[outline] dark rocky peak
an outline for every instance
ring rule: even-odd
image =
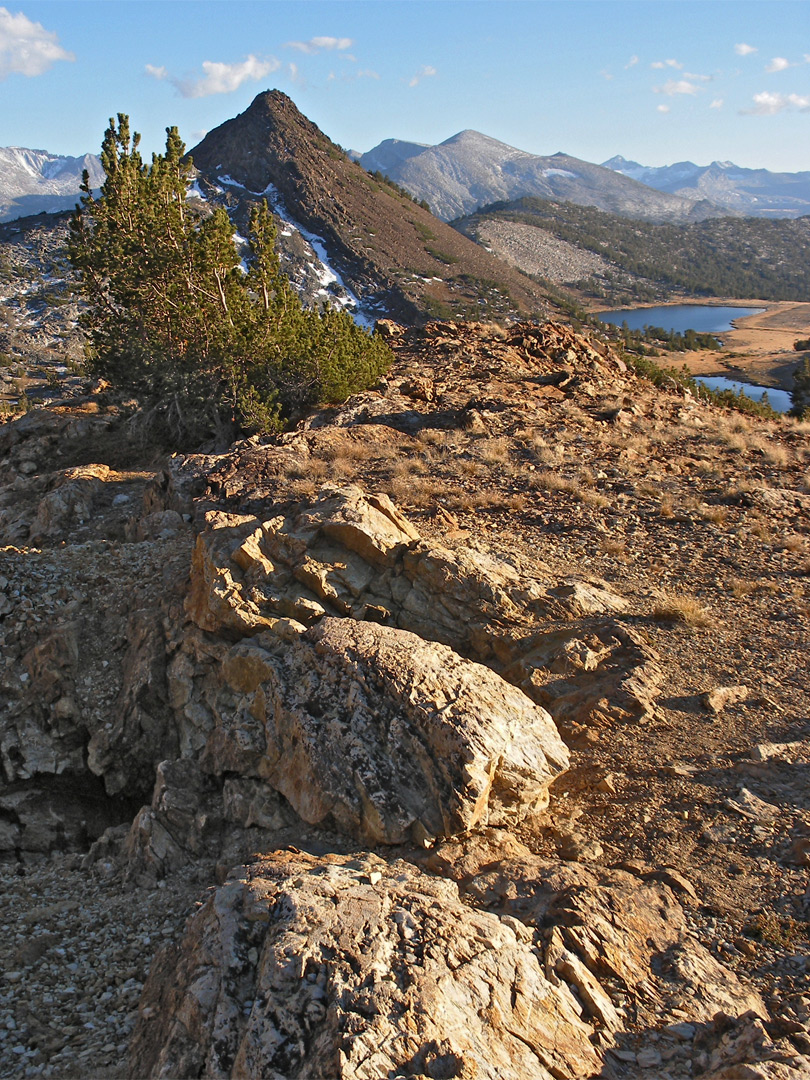
[[[501,317],[516,310],[530,315],[549,310],[543,290],[436,218],[398,187],[371,176],[301,113],[287,95],[273,89],[259,94],[245,112],[214,129],[189,153],[204,179],[245,203],[266,192],[269,204],[288,223],[316,236],[345,283],[369,313],[388,314],[406,321],[420,321],[428,313],[452,318],[474,311],[477,317]]]

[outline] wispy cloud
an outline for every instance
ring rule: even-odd
[[[0,81],[10,74],[20,74],[31,77],[43,74],[57,61],[75,61],[75,55],[61,47],[56,32],[47,31],[40,23],[33,22],[21,13],[13,15],[4,7],[0,7]]]
[[[199,77],[174,78],[170,80],[182,97],[189,98],[198,98],[218,94],[231,93],[248,81],[256,81],[264,78],[281,66],[281,62],[272,56],[262,60],[251,54],[242,62],[229,64],[220,62],[206,61],[202,63],[203,76]]]
[[[753,100],[754,104],[752,108],[740,110],[743,115],[759,115],[764,116],[777,114],[787,110],[810,111],[810,97],[796,94],[784,94],[765,91],[754,95]]]
[[[354,43],[353,39],[345,37],[317,36],[305,41],[291,41],[286,43],[285,47],[296,49],[308,55],[312,55],[324,51],[341,51],[350,48]]]
[[[670,112],[670,106],[663,104],[657,105],[657,111],[660,113],[665,114]]]
[[[684,79],[695,82],[708,82],[712,81],[712,76],[701,74],[685,72],[683,76]]]
[[[683,64],[674,59],[669,59],[661,61],[654,61],[649,66],[653,69],[662,70],[668,68],[679,70],[683,69]]]
[[[679,80],[670,80],[662,86],[654,87],[654,92],[664,94],[668,96],[689,95],[694,95],[701,91],[703,88],[697,86],[685,79]]]
[[[715,109],[719,109],[723,107],[724,103],[724,99],[720,98],[716,98],[710,103],[710,108]]]
[[[360,69],[362,70],[353,71],[349,73],[338,75],[332,70],[327,77],[327,81],[334,82],[338,81],[345,84],[353,83],[364,78],[368,78],[376,80],[380,80],[380,74],[374,70],[368,69]]]
[[[601,77],[607,81],[612,81],[614,77],[612,73],[607,69],[602,69],[599,73]]]
[[[777,73],[788,69],[794,65],[787,58],[781,57],[774,57],[766,67],[765,70],[769,73]]]
[[[755,47],[745,43],[739,43],[734,46],[735,53],[740,56],[747,56],[755,53],[759,50]]]
[[[166,80],[169,76],[169,72],[165,66],[157,66],[150,64],[145,64],[145,70],[146,74],[159,81]]]
[[[625,66],[625,71],[635,66],[639,63],[639,59],[638,55],[633,55]]]
[[[423,79],[435,76],[437,75],[437,69],[429,65],[425,65],[409,80],[408,87],[416,87]]]

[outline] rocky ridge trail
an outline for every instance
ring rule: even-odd
[[[273,440],[247,439],[223,453],[177,456],[150,468],[119,411],[96,404],[35,410],[1,427],[0,554],[0,847],[10,914],[3,919],[0,1070],[8,1076],[431,1076],[798,1077],[810,1074],[810,989],[807,978],[810,727],[807,688],[810,434],[805,424],[747,419],[643,382],[609,349],[562,326],[433,324],[417,332],[388,325],[397,363],[379,386]]]

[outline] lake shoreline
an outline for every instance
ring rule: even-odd
[[[793,349],[794,340],[810,337],[810,303],[791,301],[770,301],[757,299],[691,298],[679,297],[662,303],[637,305],[634,310],[668,307],[691,303],[714,307],[762,308],[760,312],[733,320],[732,329],[715,334],[723,344],[723,350],[699,350],[683,353],[662,353],[660,359],[664,366],[687,367],[690,374],[705,377],[725,376],[742,382],[790,391],[793,386],[793,376],[802,355]],[[605,310],[604,305],[589,305],[589,315]]]

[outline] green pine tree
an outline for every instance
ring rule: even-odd
[[[279,265],[275,250],[276,230],[266,202],[252,212],[248,240],[248,272],[242,268],[228,214],[221,206],[208,213],[193,209],[186,198],[193,169],[176,128],[167,129],[166,151],[146,166],[138,150],[139,135],[130,133],[129,118],[122,114],[106,130],[100,158],[106,175],[98,198],[94,197],[85,172],[80,205],[72,220],[68,252],[88,302],[82,321],[89,337],[89,368],[116,388],[139,396],[162,410],[178,440],[189,441],[213,430],[223,436],[233,425],[247,431],[274,431],[318,402],[334,403],[371,384],[388,366],[392,355],[382,340],[358,328],[347,313],[306,311]]]
[[[793,375],[794,385],[791,394],[792,407],[790,412],[801,419],[810,413],[810,356],[805,356]]]

